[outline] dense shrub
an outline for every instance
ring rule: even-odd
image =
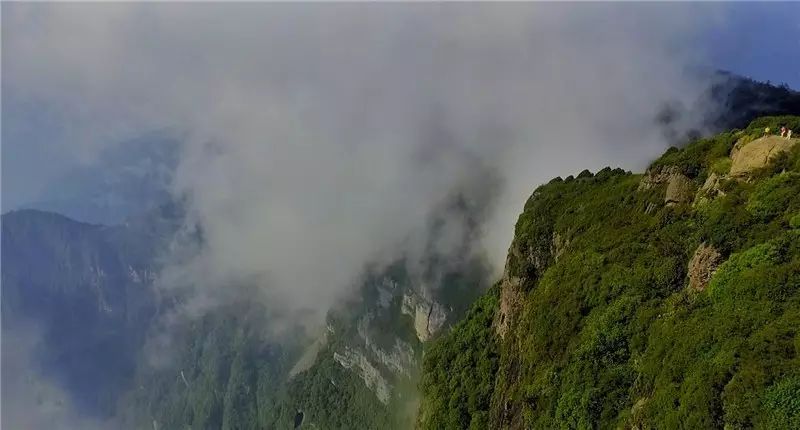
[[[438,429],[487,429],[493,381],[496,375],[499,354],[497,341],[493,334],[492,322],[497,305],[497,289],[495,288],[477,301],[462,321],[448,334],[444,336],[426,351],[423,366],[424,375],[421,384],[421,389],[425,400],[421,405],[420,417],[425,428]]]
[[[800,279],[800,177],[800,167],[793,152],[773,163],[752,181],[728,180],[722,184],[723,195],[711,197],[707,205],[663,207],[664,186],[638,191],[640,177],[605,168],[592,177],[582,172],[577,179],[550,182],[534,191],[518,221],[509,260],[510,275],[522,277],[521,302],[503,341],[493,333],[487,303],[494,303],[494,296],[477,305],[470,318],[432,347],[426,357],[422,428],[663,428],[744,428],[787,429],[800,428]],[[675,166],[699,183],[712,171],[723,175],[729,168],[728,153],[737,139],[747,139],[776,124],[800,125],[798,116],[760,119],[743,131],[723,133],[665,153],[650,169]],[[686,289],[687,265],[701,241],[716,248],[724,259],[705,290],[699,292]]]
[[[723,175],[729,173],[732,164],[732,160],[728,157],[723,157],[714,161],[711,165],[710,170],[714,173],[718,175]]]
[[[800,173],[790,172],[786,172],[766,179],[760,182],[750,196],[749,200],[746,205],[747,210],[751,212],[757,218],[768,221],[785,212],[793,212],[800,209]]]
[[[767,416],[765,422],[765,428],[782,429],[795,429],[800,428],[800,376],[792,376],[784,379],[769,387],[764,396],[764,405],[767,411]]]
[[[790,218],[789,223],[790,227],[797,229],[800,229],[800,214],[796,214],[798,215],[794,215]]]
[[[729,132],[720,134],[710,138],[701,139],[693,143],[682,148],[671,148],[663,155],[651,164],[650,169],[657,169],[664,166],[676,166],[681,171],[691,177],[701,176],[717,162],[724,157],[727,157],[736,141],[743,136],[736,132]],[[725,169],[722,164],[716,167]]]

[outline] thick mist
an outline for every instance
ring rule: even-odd
[[[161,277],[163,287],[192,288],[198,300],[186,306],[199,313],[237,284],[257,284],[259,297],[292,323],[317,322],[327,309],[353,292],[366,264],[388,262],[404,256],[419,263],[428,248],[459,259],[462,253],[484,254],[499,274],[522,205],[535,187],[553,177],[611,165],[639,171],[669,143],[655,121],[665,104],[695,109],[699,94],[708,85],[693,72],[705,68],[705,48],[697,43],[699,33],[717,16],[715,5],[627,4],[190,4],[13,4],[3,10],[4,109],[19,118],[24,109],[44,108],[57,125],[48,147],[68,160],[92,160],[107,144],[151,130],[174,130],[185,137],[171,192],[188,204],[189,221],[202,231],[202,247],[179,247]],[[444,222],[433,245],[424,232],[434,217]],[[471,210],[451,213],[447,209],[455,197]],[[684,117],[677,129],[697,127],[701,118]]]
[[[37,350],[44,341],[40,328],[33,323],[27,321],[23,324],[16,325],[12,330],[3,329],[2,381],[1,385],[2,407],[0,414],[0,425],[9,429],[98,430],[109,428],[110,424],[95,418],[87,417],[73,405],[70,395],[48,377],[43,375],[43,371],[35,365]]]

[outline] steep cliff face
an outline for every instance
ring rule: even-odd
[[[417,338],[423,342],[429,340],[433,335],[437,334],[447,320],[447,312],[441,304],[412,291],[403,295],[402,309],[402,313],[412,317],[414,321],[414,326]]]
[[[454,329],[432,345],[423,362],[421,428],[723,428],[795,428],[800,426],[800,412],[793,405],[800,394],[800,338],[796,323],[800,315],[800,222],[791,222],[800,215],[800,147],[782,145],[778,154],[766,156],[744,176],[732,171],[741,150],[732,152],[737,141],[757,142],[766,127],[800,128],[800,117],[764,117],[745,128],[694,141],[682,149],[670,149],[642,175],[608,169],[563,180],[558,178],[534,191],[518,221],[502,280]]]
[[[373,391],[380,401],[384,404],[388,404],[391,396],[391,388],[389,384],[376,367],[361,353],[345,347],[342,353],[334,352],[334,360],[346,369],[357,372],[368,388]]]
[[[311,428],[413,428],[417,410],[419,374],[425,343],[436,338],[460,311],[459,305],[482,292],[483,269],[446,273],[430,281],[422,282],[410,276],[403,260],[395,264],[366,274],[357,297],[330,312],[326,328],[291,364],[286,382],[281,389],[286,392],[276,399],[277,406],[270,414],[274,421],[262,421],[282,429],[291,423],[295,411],[302,411],[304,426]]]

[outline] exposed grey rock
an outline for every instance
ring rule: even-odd
[[[557,232],[553,232],[553,236],[551,248],[551,253],[555,261],[557,262],[559,258],[563,253],[569,245],[570,240]]]
[[[518,290],[522,279],[510,275],[509,267],[511,259],[519,256],[515,255],[513,243],[508,253],[505,269],[501,280],[500,291],[500,301],[499,308],[494,321],[495,333],[504,339],[514,316],[522,301],[522,293]]]
[[[409,377],[412,368],[416,367],[416,361],[413,349],[411,345],[399,339],[395,339],[395,343],[390,351],[387,352],[371,343],[371,350],[382,364],[386,366],[390,371],[398,375]]]
[[[368,359],[360,352],[345,346],[343,353],[334,352],[334,360],[346,369],[355,370],[368,388],[373,391],[379,400],[384,404],[388,404],[391,394],[391,387],[384,377],[383,377],[378,369],[370,363]]]
[[[648,169],[644,176],[641,180],[638,187],[638,191],[646,191],[663,184],[667,183],[672,175],[676,174],[680,174],[680,172],[676,166],[666,166],[660,168],[652,169]]]
[[[664,202],[668,206],[690,202],[693,198],[693,185],[691,179],[680,173],[673,172],[668,179]]]
[[[413,318],[416,333],[419,340],[425,342],[440,330],[446,321],[447,317],[447,312],[441,305],[412,292],[403,295],[402,309],[402,313],[409,315]]]
[[[378,297],[378,305],[383,308],[387,308],[389,307],[397,289],[397,283],[389,278],[384,278],[381,284],[377,287]]]

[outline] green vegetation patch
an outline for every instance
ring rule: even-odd
[[[638,190],[639,176],[609,169],[564,180],[558,178],[534,191],[517,223],[508,263],[509,275],[521,277],[520,293],[524,298],[503,340],[492,331],[489,307],[496,299],[489,295],[472,310],[471,316],[430,348],[425,361],[421,427],[443,429],[476,426],[483,428],[660,428],[797,429],[800,406],[800,236],[800,163],[795,149],[747,181],[731,180],[723,183],[723,194],[694,209],[691,205],[663,206],[663,189]],[[729,168],[728,154],[737,140],[757,136],[767,126],[800,126],[799,117],[767,117],[754,122],[746,130],[723,133],[665,153],[650,168],[677,166],[699,185],[711,171],[723,175]],[[688,264],[699,244],[704,242],[720,252],[724,262],[714,270],[709,286],[701,292],[686,289]]]
[[[425,351],[421,388],[424,398],[420,408],[420,423],[424,428],[441,429],[489,429],[489,413],[493,382],[496,376],[499,355],[498,342],[494,334],[492,324],[498,300],[498,292],[496,287],[477,301],[462,321],[457,324],[451,332],[441,338]]]

